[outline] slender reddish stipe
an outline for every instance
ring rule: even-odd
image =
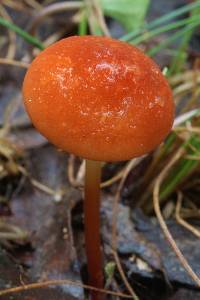
[[[102,259],[101,247],[100,232],[100,216],[99,212],[100,208],[100,187],[101,167],[101,163],[96,161],[86,160],[86,168],[85,189],[84,212],[85,235],[86,249],[87,263],[89,279],[89,284],[95,287],[99,288],[103,288],[103,282]],[[91,296],[93,300],[100,300],[104,299],[103,294],[93,291],[92,290]]]
[[[84,203],[86,250],[88,265],[89,283],[98,288],[103,288],[103,269],[99,231],[100,225],[99,209],[100,205],[100,180],[101,170],[99,161],[117,161],[131,159],[148,153],[161,143],[171,130],[174,117],[174,108],[172,92],[168,83],[157,65],[140,50],[126,43],[106,37],[92,36],[76,36],[61,40],[46,49],[33,61],[25,77],[23,85],[23,94],[25,107],[35,126],[48,140],[61,149],[87,159],[86,170],[85,199]],[[92,291],[92,300],[102,300],[103,296],[99,293]]]

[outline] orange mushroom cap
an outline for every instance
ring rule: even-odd
[[[171,90],[165,78],[156,64],[140,50],[126,43],[106,37],[84,36],[85,37],[76,36],[64,39],[52,45],[39,54],[30,67],[24,79],[23,90],[24,102],[28,113],[35,127],[50,141],[61,149],[87,159],[105,161],[112,161],[127,160],[147,153],[160,144],[169,132],[172,126],[174,114],[174,107]]]

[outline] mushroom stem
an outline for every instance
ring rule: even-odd
[[[99,288],[103,288],[103,282],[102,259],[100,233],[100,189],[101,167],[101,162],[94,161],[90,160],[86,160],[85,190],[84,210],[85,238],[86,247],[87,265],[90,285]],[[92,291],[91,294],[91,300],[102,300],[103,298],[102,294]]]

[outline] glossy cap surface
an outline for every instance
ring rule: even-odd
[[[61,40],[40,53],[32,63],[25,77],[23,88],[24,102],[28,113],[35,127],[50,141],[58,147],[66,151],[88,159],[106,161],[114,161],[125,160],[142,155],[150,151],[160,144],[169,132],[173,123],[174,109],[171,90],[166,80],[156,64],[142,52],[136,48],[123,42],[105,37],[83,36],[85,37],[72,37]]]

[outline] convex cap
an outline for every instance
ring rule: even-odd
[[[25,77],[23,88],[24,102],[28,113],[35,127],[51,142],[61,149],[87,159],[105,161],[112,161],[127,160],[144,154],[150,151],[160,144],[169,132],[173,123],[174,109],[171,90],[167,81],[156,64],[140,50],[124,42],[105,37],[85,36],[76,36],[60,40],[40,53],[32,63]]]

